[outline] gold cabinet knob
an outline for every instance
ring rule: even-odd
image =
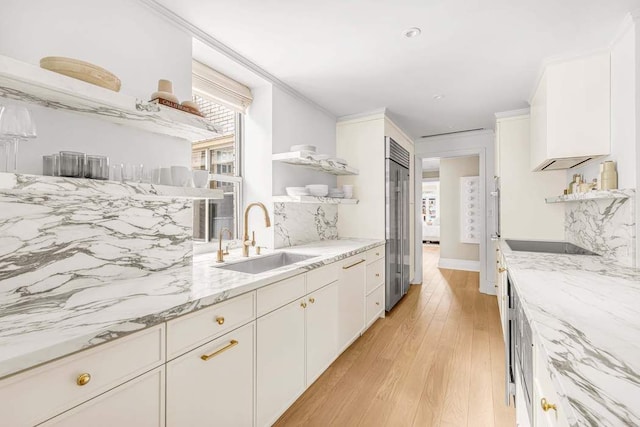
[[[552,410],[557,411],[557,407],[556,404],[552,404],[547,402],[546,398],[542,398],[541,401],[541,406],[544,412],[545,411],[546,412],[552,409]]]
[[[311,297],[310,299],[309,297],[309,302],[313,304],[314,302],[315,304],[315,298]]]
[[[379,252],[376,252],[376,256],[379,256]]]
[[[300,306],[303,308],[306,308],[307,307],[307,303],[305,302],[301,302]]]
[[[377,273],[376,272],[375,277],[380,277],[380,275],[381,274]]]
[[[498,269],[499,274],[500,273],[502,273],[506,271],[508,269],[501,267]]]
[[[78,386],[83,386],[90,382],[91,379],[91,375],[88,373],[83,373],[77,377],[76,382]]]
[[[374,303],[378,306],[380,305],[380,302],[378,302]]]
[[[219,325],[223,325],[225,321],[225,318],[221,316],[220,317],[216,317],[216,321]]]

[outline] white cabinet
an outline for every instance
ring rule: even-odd
[[[253,425],[254,403],[254,356],[255,322],[250,323],[183,355],[167,364],[167,427],[175,427],[205,425],[222,426],[249,426]]]
[[[591,159],[610,154],[610,96],[611,90],[610,67],[610,53],[606,51],[576,59],[552,63],[547,65],[531,100],[531,149],[530,168],[534,170],[554,170],[571,168]]]
[[[305,309],[307,302],[303,299],[298,299],[262,317],[257,319],[257,346],[256,350],[257,360],[256,372],[257,404],[257,426],[263,426],[271,425],[297,398],[305,389]]]
[[[529,154],[530,148],[530,116],[519,111],[508,113],[499,113],[496,123],[496,140],[497,144],[496,161],[499,166],[500,176],[500,233],[502,238],[564,240],[564,206],[557,206],[563,204],[546,204],[544,198],[551,194],[561,194],[567,183],[566,171],[553,171],[541,173],[531,171]]]
[[[35,425],[112,389],[144,373],[162,365],[165,361],[165,328],[162,324],[61,359],[0,381],[0,424],[14,426]]]
[[[339,307],[338,282],[334,282],[308,295],[307,299],[306,320],[306,387],[310,386],[326,369],[334,360],[338,353],[338,311]]]
[[[164,367],[157,368],[107,392],[46,422],[42,426],[71,427],[84,427],[88,426],[97,427],[127,426],[146,427],[159,427],[165,425],[165,394]]]
[[[536,341],[534,344],[534,380],[533,403],[534,427],[569,427],[564,408],[559,404],[559,397],[552,383],[547,359],[541,346]]]
[[[506,342],[508,331],[507,329],[508,319],[507,273],[506,266],[501,252],[497,247],[496,252],[496,271],[495,269],[497,288],[496,297],[497,297],[500,319],[500,321],[503,337]]]
[[[363,330],[365,325],[365,311],[366,261],[364,254],[351,257],[341,261],[341,269],[339,273],[339,307],[338,320],[339,328],[338,347],[340,353],[357,338]]]

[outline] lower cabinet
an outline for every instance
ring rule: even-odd
[[[167,363],[166,427],[177,427],[202,425],[221,426],[236,426],[241,427],[253,425],[254,391],[254,356],[255,322],[252,322],[189,352]]]
[[[165,387],[164,366],[153,370],[56,417],[41,425],[44,426],[71,427],[84,427],[88,426],[99,427],[128,426],[145,427],[159,427],[165,425],[165,398],[164,393]]]
[[[308,295],[308,303],[306,313],[306,381],[307,387],[317,379],[335,359],[338,353],[338,312],[339,308],[338,289],[338,282],[336,281]]]
[[[339,309],[338,322],[339,326],[338,347],[340,353],[357,338],[363,330],[365,325],[365,300],[366,270],[365,259],[364,255],[358,255],[345,259],[342,263],[338,281],[339,295]]]
[[[306,299],[298,299],[262,317],[257,319],[257,347],[256,351],[257,359],[256,367],[257,407],[257,426],[267,426],[273,424],[277,419],[297,398],[305,389],[305,308],[307,304]]]

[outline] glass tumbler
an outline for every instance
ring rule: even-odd
[[[93,155],[89,155],[86,157],[85,172],[85,178],[104,180],[109,179],[109,158],[105,156]]]
[[[84,174],[85,154],[80,152],[64,151],[59,152],[60,164],[60,176],[82,178]]]
[[[59,176],[59,154],[55,154],[51,155],[43,155],[43,175],[48,176]]]

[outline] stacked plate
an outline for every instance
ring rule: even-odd
[[[345,196],[345,192],[341,189],[343,188],[333,188],[329,190],[329,197],[336,198],[344,198]]]
[[[329,191],[328,185],[321,184],[323,185],[317,184],[319,185],[307,185],[306,188],[309,191],[310,195],[318,197],[325,197],[328,195]]]
[[[287,195],[294,197],[297,196],[306,196],[310,195],[310,191],[305,187],[287,187],[285,188]]]
[[[311,152],[315,153],[317,148],[316,146],[310,145],[294,145],[290,147],[290,151],[293,152],[303,151],[304,152]]]

